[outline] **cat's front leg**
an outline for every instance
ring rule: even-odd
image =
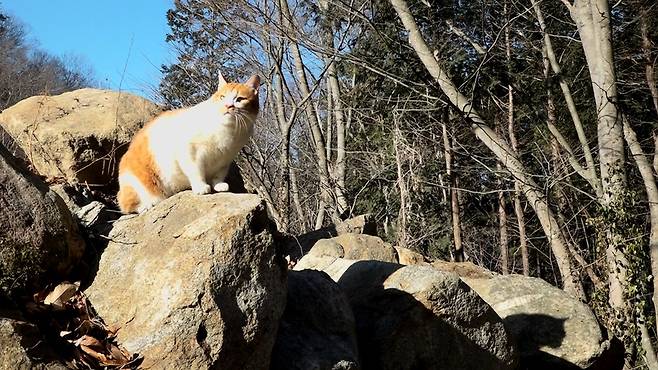
[[[199,155],[195,156],[196,152],[192,150],[179,158],[179,162],[181,169],[189,181],[192,191],[196,194],[202,195],[211,193],[211,186],[206,182],[205,175],[203,172],[203,166]]]
[[[211,183],[215,192],[227,192],[229,191],[229,187],[228,183],[224,182],[229,169],[229,167],[224,167],[226,168],[222,168],[214,175]]]

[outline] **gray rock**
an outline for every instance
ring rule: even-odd
[[[586,305],[559,289],[540,279],[514,275],[499,276],[486,279],[476,279],[464,278],[465,282],[483,298],[502,318],[507,329],[516,338],[524,367],[536,369],[562,368],[566,367],[586,369],[592,367],[608,348],[608,343],[604,342],[599,325],[594,315]]]
[[[54,359],[54,351],[46,345],[41,334],[35,325],[22,320],[13,313],[11,318],[6,316],[6,312],[0,312],[0,370],[64,370],[68,368]]]
[[[144,368],[159,369],[268,369],[280,317],[283,313],[286,299],[286,261],[276,253],[271,226],[260,198],[254,195],[218,194],[199,196],[185,191],[163,201],[147,212],[138,216],[126,216],[116,221],[110,236],[111,240],[101,258],[98,272],[87,293],[91,302],[106,323],[120,327],[118,340],[126,349],[144,355]]]
[[[125,150],[135,132],[162,109],[156,105],[145,99],[129,93],[100,90],[86,88],[54,96],[33,96],[18,103],[0,113],[0,124],[27,156],[39,174],[49,177],[63,177],[72,182],[104,185],[116,179],[116,163]]]
[[[354,260],[375,260],[385,262],[397,262],[397,254],[394,248],[389,244],[385,242],[379,237],[361,234],[345,233],[331,239],[342,247],[342,254],[335,256],[342,258]],[[309,253],[314,253],[312,249]]]
[[[295,266],[296,270],[305,267],[324,271],[337,283],[348,298],[356,319],[357,333],[362,369],[478,369],[515,369],[517,364],[517,354],[499,316],[472,290],[454,274],[439,271],[429,266],[407,266],[376,261],[352,261],[338,258],[307,255]]]
[[[497,274],[483,267],[476,265],[471,262],[452,262],[437,260],[431,263],[431,266],[441,271],[454,273],[463,278],[469,278],[488,279],[498,275]]]
[[[354,316],[346,298],[337,285],[325,273],[313,270],[291,271],[288,277],[288,292],[286,308],[278,332],[270,369],[291,370],[329,370],[336,369],[355,370],[359,369],[358,355]]]
[[[328,239],[324,239],[318,240],[308,252],[306,256],[343,258],[353,260],[376,260],[386,262],[398,262],[397,253],[394,247],[375,236],[359,234],[347,233]],[[298,262],[302,263],[303,258]]]
[[[397,260],[398,264],[409,265],[429,265],[425,257],[421,254],[407,248],[397,246],[393,248],[395,248]]]
[[[66,206],[60,197],[48,188],[46,184],[28,172],[23,165],[10,154],[4,147],[0,146],[0,226],[0,290],[0,295],[10,296],[40,289],[51,278],[58,282],[68,274],[83,255],[85,245],[78,232],[78,228]]]
[[[285,254],[291,256],[291,260],[296,261],[306,254],[315,244],[319,240],[332,238],[339,235],[350,233],[354,234],[377,235],[377,227],[373,217],[369,214],[365,214],[349,219],[345,220],[337,225],[333,225],[306,233],[297,237],[290,236],[284,247]]]

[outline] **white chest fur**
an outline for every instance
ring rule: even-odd
[[[159,118],[149,129],[149,145],[159,168],[163,189],[169,195],[191,188],[196,192],[203,193],[223,182],[230,165],[241,149],[248,141],[253,129],[254,117],[246,116],[242,119],[237,119],[231,115],[222,115],[213,102],[207,101],[183,111]]]

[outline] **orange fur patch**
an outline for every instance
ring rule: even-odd
[[[164,194],[159,175],[159,169],[150,150],[149,143],[149,139],[146,130],[153,121],[139,131],[133,139],[127,151],[122,158],[119,165],[119,174],[124,173],[127,171],[133,174],[150,194],[157,196],[164,196]],[[139,204],[139,198],[132,187],[123,185],[117,197],[121,197],[122,191],[126,206],[125,210],[121,203],[119,198],[119,204],[123,212],[134,212]],[[129,200],[133,197],[137,198],[137,204],[131,207],[132,201]]]
[[[123,213],[132,213],[136,212],[140,202],[139,196],[136,192],[132,187],[133,186],[125,185],[120,188],[120,189],[117,195],[117,200],[120,208]]]

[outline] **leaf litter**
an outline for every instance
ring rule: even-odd
[[[55,345],[60,351],[67,366],[73,369],[137,369],[142,362],[143,358],[137,354],[132,354],[119,344],[116,339],[118,328],[108,327],[97,314],[84,293],[79,290],[80,283],[63,282],[53,288],[34,294],[32,301],[28,302],[26,306],[27,313],[37,319],[43,332],[53,340]]]

